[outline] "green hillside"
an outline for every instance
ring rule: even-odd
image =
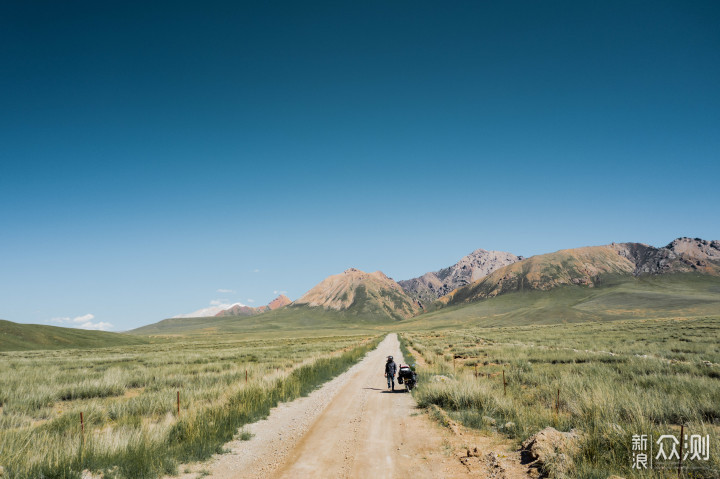
[[[254,316],[244,317],[172,318],[133,330],[129,334],[170,336],[193,335],[240,334],[258,337],[280,337],[352,334],[394,330],[449,328],[469,325],[498,326],[569,323],[640,318],[682,318],[712,316],[720,316],[720,277],[687,273],[665,275],[634,277],[606,277],[602,283],[594,287],[575,285],[559,286],[547,291],[529,291],[509,293],[483,300],[452,306],[401,321],[389,321],[385,315],[362,313],[356,310],[339,311],[316,308],[292,306]]]
[[[342,335],[366,333],[376,331],[389,323],[387,316],[380,314],[373,315],[361,309],[348,311],[327,310],[320,307],[292,306],[252,316],[236,317],[171,318],[130,331],[129,334],[140,335],[158,335],[167,336],[195,334],[248,334],[287,337],[301,333],[305,336],[336,334]]]
[[[484,326],[505,326],[566,323],[628,319],[669,318],[682,318],[720,316],[720,277],[691,273],[672,274],[635,277],[608,276],[594,287],[575,285],[562,285],[546,291],[533,290],[508,293],[471,303],[463,303],[431,312],[403,322],[404,327],[425,328],[439,328],[471,325]]]
[[[83,348],[91,348],[108,347],[138,344],[145,344],[147,340],[126,334],[98,331],[93,331],[35,324],[21,324],[0,319],[0,351]]]

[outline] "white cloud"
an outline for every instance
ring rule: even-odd
[[[287,293],[287,291],[274,290],[273,293],[273,294],[278,295],[286,295]]]
[[[106,331],[112,328],[114,326],[110,323],[106,322],[98,322],[94,323],[90,322],[87,322],[80,325],[81,329]]]
[[[260,271],[260,269],[255,269],[251,272],[255,273],[259,273]]]
[[[246,306],[243,304],[238,302],[234,303],[228,303],[226,299],[216,299],[210,301],[210,306],[189,313],[173,316],[173,318],[182,318],[205,317],[214,316],[218,313],[234,306]]]
[[[235,291],[234,290],[226,289],[218,289],[217,292],[220,293],[235,293]]]
[[[112,323],[102,321],[94,322],[95,316],[92,314],[87,314],[73,318],[67,317],[56,317],[49,320],[54,323],[76,328],[90,330],[99,330],[106,331],[112,329],[113,327]]]
[[[248,298],[247,300],[249,303],[253,303],[256,301],[253,299]]]
[[[74,318],[71,320],[75,323],[81,323],[86,324],[96,317],[92,314],[88,314]]]

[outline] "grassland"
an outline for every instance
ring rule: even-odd
[[[467,426],[504,434],[520,442],[549,425],[564,432],[577,427],[586,433],[579,449],[573,454],[571,463],[551,461],[543,466],[550,477],[607,478],[611,473],[626,477],[664,477],[662,472],[639,474],[631,468],[631,435],[636,434],[677,434],[681,422],[694,434],[710,435],[711,450],[709,462],[696,462],[692,477],[717,477],[720,467],[720,316],[682,320],[666,319],[644,319],[589,323],[406,332],[402,339],[420,359],[420,384],[414,394],[421,406],[436,405]],[[506,395],[502,383],[503,370],[507,381]],[[560,393],[559,411],[555,409],[559,389]],[[432,379],[440,376],[448,379],[441,381]]]
[[[79,348],[93,348],[145,344],[149,342],[145,339],[123,334],[99,331],[91,331],[43,325],[21,324],[0,319],[0,351]]]
[[[370,336],[248,340],[224,339],[216,336],[197,340],[184,339],[153,344],[89,350],[29,351],[0,354],[0,463],[7,478],[79,478],[83,470],[102,472],[108,477],[141,478],[176,472],[177,464],[206,458],[222,449],[222,444],[232,439],[242,425],[260,419],[279,401],[293,400],[346,369],[376,344]],[[176,403],[178,390],[180,394],[180,413],[178,418]],[[81,434],[80,415],[82,411],[85,431]]]
[[[611,472],[632,478],[628,450],[631,434],[660,434],[684,421],[692,431],[711,434],[712,460],[696,477],[708,477],[719,468],[720,374],[720,279],[710,276],[675,274],[640,278],[607,277],[595,287],[561,286],[551,290],[510,293],[463,306],[454,306],[398,322],[353,312],[324,311],[316,308],[289,308],[249,317],[171,319],[135,330],[133,335],[89,334],[94,342],[82,343],[83,331],[60,329],[66,340],[47,343],[27,335],[10,349],[34,349],[50,343],[52,348],[115,346],[98,349],[27,351],[0,354],[0,463],[7,477],[79,478],[81,470],[103,471],[107,477],[153,477],[174,471],[178,464],[201,459],[220,450],[242,425],[262,417],[277,401],[293,399],[345,369],[370,347],[368,339],[393,330],[401,333],[423,367],[416,397],[422,406],[440,405],[454,418],[472,427],[495,430],[519,441],[549,425],[565,431],[576,426],[588,434],[570,469],[547,463],[547,471],[556,477],[606,478]],[[505,397],[499,377],[504,369],[509,383]],[[84,413],[86,432],[81,441],[79,413]],[[176,391],[181,391],[181,417],[176,414]],[[553,410],[558,388],[561,392],[559,414]],[[448,382],[432,382],[436,375],[448,376]],[[476,365],[482,377],[474,377]]]

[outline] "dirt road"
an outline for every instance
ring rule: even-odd
[[[412,474],[413,477],[442,477],[441,470],[434,471],[436,464],[424,464],[423,456],[433,452],[428,447],[428,440],[411,425],[415,404],[411,396],[398,386],[395,392],[387,391],[387,382],[383,374],[386,355],[393,355],[398,363],[404,362],[399,347],[397,336],[393,334],[387,337],[378,348],[365,358],[364,364],[323,413],[289,456],[287,462],[277,476],[283,478],[311,477],[388,478]]]
[[[471,477],[519,477],[497,468],[498,457],[475,457],[476,468],[462,458],[467,448],[480,441],[489,446],[489,439],[471,435],[458,436],[434,423],[417,411],[412,396],[396,385],[396,392],[388,391],[383,371],[386,356],[393,355],[397,363],[403,362],[396,334],[386,337],[376,349],[345,373],[326,384],[309,396],[275,408],[267,419],[248,426],[254,437],[248,441],[235,441],[225,446],[230,453],[216,456],[208,463],[189,468],[186,477],[195,477],[198,472],[216,478],[257,478],[261,477],[292,478],[392,478],[408,476],[419,478]],[[485,471],[488,461],[495,471],[488,475]]]

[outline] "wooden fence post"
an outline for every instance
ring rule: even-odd
[[[560,389],[559,387],[557,391],[556,408],[556,413],[559,417],[559,411],[560,393]]]
[[[83,412],[80,412],[81,437],[81,442],[80,449],[79,454],[80,452],[80,460],[82,464],[82,461],[83,453],[85,440],[84,431],[84,419]]]
[[[180,412],[180,392],[178,389],[177,394],[177,415],[179,418]]]
[[[684,430],[684,424],[681,424],[680,445],[680,450],[678,462],[678,477],[681,477],[682,462],[683,456]]]
[[[505,373],[504,368],[502,372],[502,377],[504,389],[504,395],[506,395],[506,386],[507,384],[505,380]]]

